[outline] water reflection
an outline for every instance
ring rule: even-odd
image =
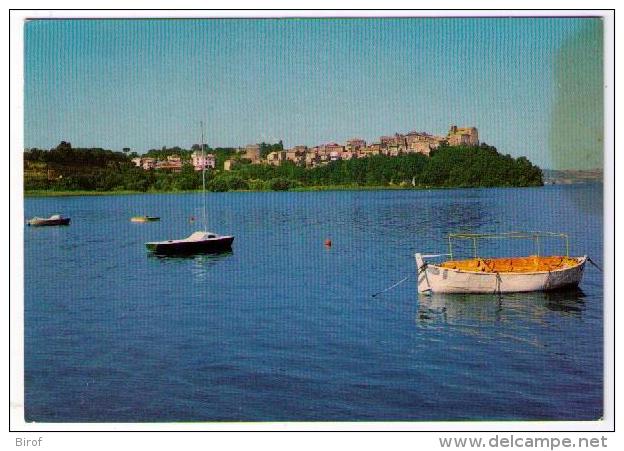
[[[546,303],[544,304],[549,310],[579,316],[581,315],[585,308],[585,293],[579,288],[576,287],[571,289],[548,292],[544,293]]]
[[[233,250],[219,253],[209,253],[190,255],[184,255],[166,256],[153,254],[149,254],[150,259],[161,264],[170,265],[176,269],[186,271],[191,274],[193,278],[199,281],[204,280],[213,273],[212,269],[233,255]]]
[[[429,296],[420,296],[418,311],[417,322],[423,325],[439,323],[468,325],[504,322],[520,318],[535,322],[543,322],[547,316],[553,312],[565,316],[580,317],[585,309],[585,295],[581,289],[572,289],[549,292],[515,293],[499,295],[491,294],[433,294]]]
[[[181,264],[185,262],[193,262],[195,267],[196,266],[214,265],[221,261],[235,254],[232,250],[216,253],[192,254],[166,255],[155,254],[150,252],[147,257],[155,261],[160,261],[167,264]]]
[[[69,232],[71,232],[70,225],[48,226],[29,226],[25,224],[24,227],[24,235],[31,234],[34,236],[43,236],[47,237],[54,236],[54,237],[63,236]]]
[[[163,255],[151,253],[148,254],[149,258],[166,261],[191,260],[198,262],[215,262],[229,256],[233,255],[233,250],[226,251],[217,253],[211,252],[192,254]]]

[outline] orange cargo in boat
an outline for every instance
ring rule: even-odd
[[[576,259],[563,256],[530,256],[526,257],[494,258],[491,259],[482,258],[463,260],[453,260],[442,263],[438,266],[445,268],[463,271],[469,271],[498,273],[505,272],[518,273],[529,272],[552,271],[573,267],[579,264]]]

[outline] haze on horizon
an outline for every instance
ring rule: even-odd
[[[180,146],[187,148],[200,141],[199,120],[205,123],[206,142],[213,147],[237,147],[251,143],[283,141],[286,147],[302,144],[310,146],[357,137],[376,142],[379,136],[416,130],[445,135],[450,124],[478,127],[480,140],[516,157],[524,155],[540,167],[556,169],[589,169],[603,166],[603,125],[602,20],[597,18],[377,18],[359,19],[32,20],[25,23],[24,147],[52,148],[64,139],[76,147],[98,147],[120,150],[125,147],[141,153],[153,148]]]

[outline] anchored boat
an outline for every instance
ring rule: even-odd
[[[431,255],[415,254],[417,269],[418,289],[419,293],[500,293],[554,290],[579,286],[588,256],[569,257],[569,240],[566,234],[546,232],[512,232],[499,234],[449,234],[449,253]],[[536,255],[520,257],[496,258],[482,258],[478,256],[477,242],[485,239],[531,239],[535,241],[537,250]],[[540,256],[540,239],[553,237],[565,240],[565,255]],[[453,243],[455,239],[472,240],[474,258],[458,260],[453,258]],[[448,256],[448,260],[438,263],[432,263],[429,259]]]
[[[145,216],[135,216],[130,219],[131,222],[141,223],[159,221],[161,217]]]
[[[155,254],[162,255],[189,255],[203,253],[217,253],[231,250],[231,246],[234,239],[234,236],[223,236],[208,232],[197,231],[184,239],[155,242],[150,242],[146,243],[146,247]]]
[[[204,253],[218,253],[230,251],[234,236],[222,235],[207,231],[206,226],[206,207],[205,184],[205,172],[206,160],[204,154],[204,144],[203,123],[201,123],[202,176],[203,222],[203,230],[194,232],[188,237],[183,239],[152,242],[145,243],[148,250],[158,255],[188,255]]]
[[[47,226],[70,225],[70,218],[64,217],[61,215],[57,214],[51,216],[48,218],[33,217],[33,218],[27,221],[27,225],[32,226]]]

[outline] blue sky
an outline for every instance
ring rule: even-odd
[[[287,147],[299,144],[312,145],[358,137],[371,141],[385,134],[418,130],[444,135],[451,124],[477,126],[482,140],[513,156],[524,155],[542,167],[577,167],[602,165],[601,144],[583,143],[583,151],[591,152],[589,161],[562,160],[551,153],[566,138],[572,147],[580,140],[568,124],[594,122],[594,131],[602,128],[602,98],[595,92],[562,92],[561,74],[574,67],[581,91],[588,83],[602,85],[601,58],[592,58],[587,69],[583,61],[596,52],[596,38],[602,31],[599,19],[549,18],[483,19],[385,19],[53,20],[30,21],[25,24],[25,147],[51,148],[64,139],[76,147],[131,148],[141,153],[153,148],[178,145],[186,147],[199,141],[199,120],[205,121],[206,142],[212,146],[241,146],[254,142],[283,140]],[[589,98],[589,102],[565,102],[566,96]],[[567,124],[565,130],[558,129],[554,120]]]

